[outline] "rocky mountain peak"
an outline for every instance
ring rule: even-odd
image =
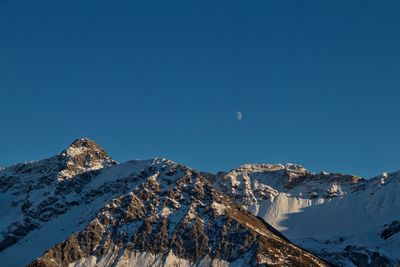
[[[82,138],[74,140],[70,146],[59,154],[59,158],[65,161],[67,167],[59,173],[58,179],[61,180],[69,178],[81,173],[106,167],[117,164],[116,162],[108,155],[104,149],[100,147],[97,143],[87,138]]]
[[[107,153],[94,141],[87,138],[78,138],[80,139],[75,139],[65,150],[60,153],[61,154],[67,155],[71,157],[74,157],[84,152],[89,150],[94,151],[98,150],[105,154]]]

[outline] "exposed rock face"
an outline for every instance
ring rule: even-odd
[[[393,222],[387,225],[385,225],[383,230],[381,231],[380,235],[384,240],[388,239],[393,236],[399,233],[400,233],[400,221],[393,221]]]
[[[86,139],[77,139],[71,146],[55,157],[35,162],[20,164],[0,170],[0,199],[2,204],[0,230],[0,265],[21,266],[28,264],[32,266],[189,266],[195,265],[200,266],[250,266],[266,264],[273,266],[327,266],[324,261],[294,245],[261,219],[247,212],[235,203],[232,198],[216,190],[206,177],[212,177],[165,159],[134,161],[118,164],[114,161],[94,142]]]
[[[117,164],[113,159],[109,157],[105,151],[93,141],[86,138],[82,138],[76,140],[65,150],[59,155],[59,159],[64,161],[65,164],[63,169],[58,174],[58,180],[67,179],[73,177],[81,173],[89,171],[94,170],[100,169],[109,166]]]

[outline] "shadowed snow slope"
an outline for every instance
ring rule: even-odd
[[[362,265],[365,261],[368,266],[375,266],[395,264],[400,260],[400,246],[399,237],[400,227],[393,226],[399,221],[400,199],[400,173],[387,174],[368,180],[353,176],[334,173],[313,173],[309,172],[301,166],[292,164],[282,165],[278,164],[274,165],[261,164],[259,165],[244,165],[239,168],[213,178],[214,185],[222,191],[234,198],[237,204],[241,205],[273,226],[294,242],[306,248],[339,265]],[[387,228],[385,238],[381,233]]]

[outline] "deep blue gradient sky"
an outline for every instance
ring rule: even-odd
[[[243,163],[261,163],[292,162],[301,164],[314,171],[336,171],[371,177],[383,171],[393,171],[400,168],[400,1],[144,1],[53,1],[22,1],[0,0],[0,165],[39,159],[58,153],[76,138],[86,136],[98,142],[118,161],[159,156],[166,157],[202,170],[214,171],[231,169]],[[236,118],[236,110],[245,115],[239,122]]]

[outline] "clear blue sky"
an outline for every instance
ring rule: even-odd
[[[214,171],[231,169],[243,163],[261,163],[292,162],[301,164],[314,171],[338,171],[369,177],[386,170],[393,171],[400,168],[400,1],[140,1],[48,1],[22,1],[0,0],[0,165],[6,166],[17,162],[39,159],[58,153],[74,139],[85,136],[98,141],[117,161],[158,156],[166,157],[202,170]],[[236,110],[243,113],[243,120],[236,120]]]

